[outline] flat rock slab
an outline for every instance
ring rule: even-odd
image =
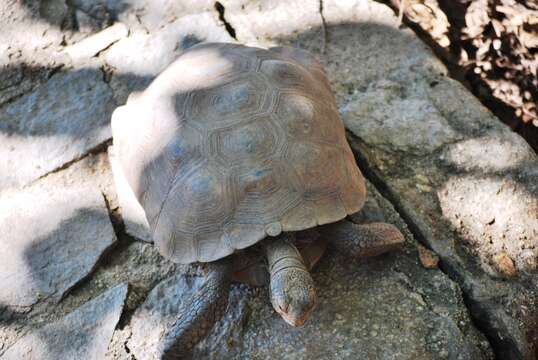
[[[93,359],[98,360],[103,359],[115,328],[122,312],[128,288],[127,284],[121,284],[109,290],[78,308],[61,319],[46,325],[41,328],[26,335],[6,351],[1,358],[5,360],[34,359],[48,359],[52,360],[63,359]]]
[[[319,303],[311,318],[304,327],[293,328],[286,324],[270,305],[267,289],[234,288],[230,296],[231,306],[226,317],[216,327],[207,341],[199,346],[194,358],[218,358],[235,359],[244,358],[323,359],[391,358],[404,359],[430,359],[435,358],[484,359],[493,358],[487,341],[473,326],[462,300],[458,286],[438,269],[426,270],[420,263],[415,242],[402,221],[388,202],[380,196],[372,186],[368,183],[368,197],[365,207],[368,213],[360,212],[357,217],[367,222],[374,220],[392,222],[406,234],[406,246],[401,250],[372,259],[350,259],[330,249],[312,273],[318,293]]]
[[[118,40],[127,36],[128,34],[128,29],[126,25],[122,23],[115,23],[115,24],[74,44],[67,47],[62,51],[66,52],[74,62],[82,62],[94,56]]]
[[[0,45],[1,47],[0,64],[2,64],[1,58],[5,53],[12,63],[23,62],[30,66],[45,66],[54,64],[54,51],[60,47],[64,36],[61,31],[60,27],[67,13],[67,5],[56,1],[57,6],[53,8],[55,1],[48,1],[39,6],[41,4],[33,4],[25,2],[7,1],[0,2],[0,19],[2,19],[2,31],[0,34]],[[42,19],[42,21],[36,21],[36,19]]]
[[[2,235],[2,246],[0,253],[0,304],[7,306],[30,306],[45,297],[52,297],[57,300],[61,299],[73,286],[90,274],[103,253],[117,241],[111,224],[103,196],[97,188],[82,186],[63,187],[52,181],[42,181],[39,185],[22,191],[5,193],[0,199],[0,231]]]
[[[188,15],[211,11],[213,11],[215,6],[215,1],[211,0],[184,0],[180,1],[168,0],[118,0],[116,1],[109,1],[104,4],[107,8],[108,12],[114,17],[127,24],[136,31],[141,30],[151,32],[155,32],[180,18]],[[74,0],[75,3],[82,3],[91,4],[92,0]],[[90,15],[92,15],[91,7],[86,6],[89,10]]]
[[[238,40],[248,45],[258,45],[269,46],[280,37],[290,35],[299,32],[307,31],[321,28],[323,21],[320,11],[320,5],[318,1],[303,1],[269,0],[254,1],[246,0],[225,0],[221,1],[224,7],[224,16],[227,21],[235,31]]]
[[[484,359],[493,358],[487,341],[473,326],[462,300],[458,286],[437,269],[429,270],[421,267],[414,241],[390,205],[369,185],[370,195],[365,206],[375,215],[364,214],[363,220],[375,219],[395,223],[406,233],[407,243],[404,249],[378,258],[366,260],[348,259],[330,250],[313,273],[320,301],[312,317],[304,327],[293,328],[286,324],[271,306],[267,289],[254,289],[241,285],[233,285],[230,292],[228,309],[222,320],[216,325],[207,339],[198,345],[193,359],[283,358],[296,359],[319,359],[393,358],[426,359],[439,358]],[[130,325],[132,333],[128,346],[137,358],[160,358],[159,340],[170,327],[184,296],[190,296],[192,291],[204,279],[180,274],[164,280],[154,287],[144,302],[136,311]]]
[[[137,359],[160,359],[164,357],[163,347],[169,333],[176,323],[178,311],[184,305],[184,301],[188,299],[196,296],[196,290],[200,289],[204,286],[205,280],[203,276],[188,276],[184,274],[178,274],[165,279],[153,288],[142,305],[136,310],[131,321],[132,335],[129,341],[128,346]]]
[[[0,188],[0,192],[6,188],[22,186],[84,155],[111,137],[110,117],[115,105],[112,91],[104,81],[102,72],[91,68],[77,71],[57,73],[45,83],[32,92],[0,108]]]
[[[184,51],[195,44],[202,42],[233,42],[234,40],[226,31],[224,26],[218,24],[216,12],[202,12],[202,13],[186,15],[151,33],[139,31],[132,32],[128,37],[117,42],[107,51],[104,58],[106,63],[114,69],[111,85],[115,90],[118,103],[123,104],[130,92],[144,89],[156,75],[162,71]]]
[[[381,186],[421,239],[440,255],[443,269],[458,281],[465,294],[475,320],[488,335],[500,358],[528,359],[534,356],[538,343],[538,280],[537,273],[538,245],[537,184],[538,162],[530,147],[495,118],[460,84],[448,78],[446,68],[410,30],[399,30],[398,19],[388,7],[372,0],[324,0],[322,12],[326,31],[314,21],[314,11],[301,1],[278,1],[272,6],[257,3],[224,1],[227,19],[235,29],[240,41],[248,41],[254,37],[259,44],[287,44],[304,48],[318,55],[323,63],[340,106],[345,124],[352,135],[350,140],[369,176]],[[285,26],[275,26],[269,16],[274,12],[288,13]],[[293,14],[300,6],[306,15],[299,19]]]
[[[108,155],[113,174],[116,191],[121,214],[125,227],[126,233],[138,239],[148,242],[153,242],[149,225],[143,208],[137,200],[133,191],[127,181],[115,154],[114,147],[110,146],[108,149]]]
[[[458,281],[465,295],[474,319],[490,339],[499,358],[530,359],[534,357],[538,344],[538,205],[538,159],[526,142],[506,127],[486,109],[461,85],[447,76],[447,70],[423,43],[409,30],[399,30],[397,18],[386,6],[369,0],[345,1],[324,1],[328,41],[325,53],[321,52],[319,32],[314,30],[280,38],[281,42],[309,49],[322,59],[341,108],[343,119],[350,134],[349,139],[367,174],[383,189],[417,235],[440,256],[442,268]]]

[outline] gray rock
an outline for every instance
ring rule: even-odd
[[[230,42],[234,41],[225,30],[223,26],[218,25],[214,13],[205,12],[184,16],[153,33],[139,32],[133,32],[127,37],[113,45],[105,54],[105,62],[114,69],[114,75],[111,81],[111,85],[114,89],[119,103],[124,103],[129,93],[135,90],[140,90],[146,87],[154,77],[162,71],[186,49],[200,42]]]
[[[204,282],[203,276],[185,276],[183,273],[169,277],[161,282],[151,290],[143,304],[138,308],[134,314],[131,322],[132,336],[128,343],[128,347],[132,351],[136,358],[145,359],[159,359],[163,357],[162,348],[166,335],[174,325],[177,319],[177,311],[183,306],[184,301],[196,295],[196,290],[200,288]]]
[[[56,74],[47,82],[32,92],[0,108],[0,168],[0,192],[6,188],[24,185],[72,161],[81,157],[107,140],[111,137],[110,117],[115,105],[111,89],[103,80],[103,74],[98,70],[86,69],[73,72]]]
[[[536,183],[538,170],[531,174],[518,173],[516,178],[513,174],[502,176],[495,175],[484,177],[473,172],[463,175],[450,177],[438,189],[437,196],[444,216],[460,234],[467,244],[479,258],[483,269],[493,276],[515,276],[519,273],[527,274],[532,277],[538,269],[538,187]]]
[[[92,33],[96,33],[111,25],[115,21],[123,21],[119,20],[117,14],[109,7],[107,3],[119,3],[119,1],[97,0],[69,0],[68,3],[72,12],[71,14],[72,18],[71,19],[76,25],[77,32],[75,34],[71,33],[70,35],[74,35],[71,39],[77,40]]]
[[[108,150],[109,159],[114,177],[114,181],[122,218],[125,225],[125,230],[127,234],[141,240],[148,242],[153,242],[149,225],[144,210],[136,198],[131,187],[128,183],[119,164],[114,151],[114,147],[110,146]]]
[[[54,69],[49,68],[31,68],[18,64],[14,65],[6,60],[5,62],[0,59],[0,85],[0,106],[18,97],[34,88],[39,84],[47,80]],[[2,52],[1,47],[0,52]]]
[[[324,2],[329,42],[325,54],[320,52],[319,34],[315,31],[282,38],[281,42],[303,47],[317,53],[323,61],[341,107],[344,122],[350,133],[350,141],[368,175],[382,188],[410,225],[416,235],[441,257],[441,268],[457,280],[463,291],[474,320],[487,335],[499,358],[532,359],[537,348],[538,290],[537,264],[538,230],[536,206],[538,195],[536,180],[538,159],[527,144],[495,118],[463,86],[447,77],[447,70],[409,30],[399,30],[396,17],[384,6],[373,1],[361,0],[346,2],[333,0]]]
[[[112,335],[121,315],[127,293],[127,284],[121,284],[109,290],[103,294],[86,303],[63,318],[28,334],[22,338],[5,352],[1,358],[6,360],[33,359],[103,359]]]
[[[0,355],[25,334],[62,317],[109,288],[121,283],[129,283],[130,289],[125,306],[127,311],[131,313],[141,304],[152,287],[162,279],[170,276],[180,266],[164,260],[151,244],[132,240],[123,234],[118,208],[118,203],[112,173],[106,151],[96,154],[91,154],[72,164],[67,168],[50,174],[37,182],[49,184],[44,188],[53,187],[57,189],[89,186],[100,190],[105,196],[110,218],[115,226],[118,238],[114,246],[105,252],[98,263],[93,266],[94,270],[67,293],[58,304],[53,296],[28,307],[9,307],[0,300]],[[107,354],[104,358],[125,359],[131,358],[125,351],[125,344],[130,336],[130,329],[128,325],[124,330],[115,332],[110,347],[111,354]],[[81,227],[79,231],[88,231]],[[92,243],[96,240],[86,240]]]
[[[311,318],[304,327],[293,328],[288,325],[275,313],[270,304],[267,289],[250,289],[244,286],[234,286],[229,298],[230,306],[225,317],[216,326],[208,339],[199,345],[194,358],[199,359],[270,359],[355,359],[359,358],[416,359],[482,359],[493,358],[488,342],[473,326],[462,299],[458,286],[438,269],[429,270],[422,267],[418,259],[416,244],[405,225],[388,202],[379,195],[372,186],[368,184],[369,196],[365,208],[380,214],[388,221],[397,225],[405,233],[407,243],[403,250],[372,259],[349,259],[330,250],[313,272],[319,298],[319,303]]]
[[[65,15],[65,0],[51,0],[47,1],[36,2],[0,1],[0,105],[17,97],[31,90],[41,83],[47,80],[53,70],[62,64],[62,58],[59,53],[64,35],[56,24],[59,20],[61,22]],[[35,19],[44,19],[39,22]]]
[[[63,39],[63,35],[57,23],[62,22],[67,13],[67,8],[64,0],[48,0],[46,1],[31,3],[27,2],[5,1],[0,2],[0,18],[2,21],[2,31],[0,34],[0,44],[9,46],[5,51],[14,57],[10,60],[14,62],[18,60],[32,66],[43,66],[50,65],[54,58],[53,54],[61,45]],[[36,21],[36,19],[42,19],[42,21]]]
[[[70,56],[73,61],[78,62],[84,61],[94,56],[104,49],[108,47],[115,42],[128,35],[128,29],[123,23],[117,23],[109,27],[74,44],[63,49]]]
[[[198,359],[223,357],[226,358],[229,348],[241,343],[243,340],[243,334],[242,329],[250,313],[249,307],[252,302],[253,295],[257,290],[243,284],[232,284],[228,300],[229,305],[220,321],[215,324],[210,334],[195,347],[194,358]],[[263,296],[263,301],[267,298]]]
[[[349,1],[341,0],[323,0],[323,16],[327,25],[333,25],[348,22],[363,22],[374,23],[393,27],[398,26],[398,22],[392,10],[388,7],[378,3],[367,0],[353,0]]]
[[[179,1],[175,0],[70,0],[70,2],[77,10],[77,18],[81,12],[84,17],[102,22],[111,18],[126,24],[132,31],[155,32],[180,18],[191,14],[195,14],[214,10],[214,0],[183,0]]]
[[[358,92],[349,103],[342,107],[341,111],[345,115],[345,119],[349,118],[348,114],[360,114],[368,117],[372,121],[346,121],[346,125],[349,130],[368,139],[371,144],[390,151],[390,147],[401,149],[416,155],[427,155],[446,143],[454,141],[461,137],[449,126],[447,121],[429,100],[414,96],[404,96],[405,84],[383,79],[372,83],[362,92]],[[425,113],[429,115],[428,121],[422,121]],[[386,106],[388,102],[391,106]]]
[[[125,0],[50,0],[42,3],[13,2],[1,3],[0,66],[0,104],[13,101],[0,109],[0,143],[0,177],[0,210],[0,227],[8,236],[10,247],[0,250],[0,275],[0,304],[0,352],[26,334],[5,356],[21,358],[31,346],[34,357],[87,358],[89,354],[108,359],[132,358],[127,347],[151,353],[155,340],[182,299],[176,292],[184,279],[200,280],[191,268],[164,261],[150,244],[132,241],[120,231],[121,243],[87,280],[64,298],[66,292],[92,271],[103,251],[115,241],[106,210],[96,188],[103,190],[116,225],[118,203],[104,152],[70,164],[109,138],[108,120],[115,101],[122,104],[130,92],[142,88],[185,49],[200,41],[233,41],[217,18],[212,2]],[[441,257],[441,268],[459,282],[474,319],[488,334],[499,358],[532,358],[536,323],[536,181],[536,157],[519,137],[508,132],[461,87],[446,78],[446,70],[409,30],[397,30],[397,19],[387,7],[368,0],[347,1],[323,0],[323,11],[328,37],[323,37],[320,1],[222,1],[225,20],[234,28],[239,41],[265,45],[284,43],[300,46],[318,54],[324,62],[350,133],[350,139],[367,170],[396,205],[418,236]],[[330,250],[313,273],[320,295],[320,305],[311,320],[304,328],[291,329],[274,313],[265,290],[234,284],[229,297],[231,306],[207,339],[198,346],[196,358],[445,358],[476,359],[492,357],[488,342],[472,325],[458,286],[438,269],[423,269],[418,259],[415,242],[395,212],[370,186],[370,196],[364,211],[349,218],[357,222],[386,220],[397,224],[408,237],[404,250],[375,259],[351,261]],[[89,69],[53,75],[50,83],[19,99],[13,100],[48,78],[61,61],[56,56],[64,38],[69,43],[82,37],[66,35],[55,25],[67,16],[63,4],[76,8],[75,15],[86,34],[101,29],[112,17],[127,23],[133,33],[101,53],[111,84],[104,83],[102,72]],[[133,286],[125,303],[128,310],[137,314],[110,337],[117,320],[109,322],[105,330],[94,330],[85,343],[69,321],[61,334],[52,330],[66,319],[55,322],[73,308],[95,306],[88,300],[115,284],[128,281]],[[97,212],[83,215],[83,221],[70,216],[88,201]],[[47,177],[19,193],[4,188],[29,183],[47,173]],[[88,317],[101,323],[99,315],[108,313],[104,306]],[[121,210],[128,234],[137,234],[130,227],[123,204]],[[21,213],[46,214],[27,222]],[[56,246],[68,234],[69,246]],[[42,253],[33,260],[27,263],[25,255]],[[82,261],[76,265],[65,263],[64,259]],[[37,332],[31,332],[44,323],[51,323]],[[24,248],[37,240],[41,246]],[[59,345],[64,339],[71,352]],[[177,281],[163,280],[174,274]],[[136,347],[147,340],[144,350]],[[34,305],[26,308],[5,305]],[[49,173],[68,164],[69,168]],[[37,301],[44,295],[51,301]],[[47,21],[34,21],[42,15]],[[40,239],[51,239],[48,246]]]
[[[56,181],[42,181],[39,185],[17,192],[7,192],[0,199],[0,230],[3,235],[3,247],[0,253],[0,302],[5,306],[29,306],[46,297],[50,296],[57,300],[61,299],[71,288],[91,273],[100,257],[116,240],[103,197],[96,188],[76,186],[59,187]]]
[[[136,357],[142,359],[158,359],[162,357],[161,348],[163,339],[166,333],[173,325],[177,319],[176,312],[181,306],[184,299],[192,295],[193,288],[197,288],[196,283],[192,287],[191,280],[199,283],[203,279],[195,278],[187,278],[182,274],[178,274],[170,277],[162,281],[153,288],[144,302],[136,311],[133,316],[131,322],[132,334],[127,346]]]
[[[39,13],[42,18],[54,25],[58,27],[61,27],[64,20],[68,13],[69,8],[65,0],[42,0],[40,6]]]
[[[75,17],[78,29],[82,34],[89,34],[100,31],[100,25],[99,21],[88,15],[84,12],[80,10],[75,10]]]
[[[184,0],[180,1],[170,0],[115,0],[113,1],[107,1],[107,6],[110,12],[118,19],[127,23],[132,28],[136,29],[141,28],[146,31],[151,32],[156,31],[182,17],[192,14],[210,11],[214,10],[214,1],[210,0]],[[75,0],[78,2],[89,2],[86,0]]]
[[[256,45],[269,46],[273,44],[275,39],[280,37],[287,36],[321,27],[322,23],[322,18],[319,10],[321,5],[316,1],[284,0],[275,1],[271,0],[253,1],[245,0],[236,1],[232,0],[224,0],[220,2],[224,5],[224,16],[226,20],[232,27],[235,31],[237,39],[242,43]]]

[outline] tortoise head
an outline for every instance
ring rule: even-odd
[[[290,269],[292,270],[278,272],[272,276],[270,287],[271,302],[274,308],[282,317],[287,323],[293,326],[301,326],[308,320],[317,303],[317,298],[315,288],[311,278],[307,272],[301,269]]]

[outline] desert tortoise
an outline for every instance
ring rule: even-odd
[[[390,224],[355,225],[341,219],[360,210],[365,200],[365,184],[346,139],[344,127],[339,117],[335,100],[321,64],[306,51],[288,47],[264,49],[224,43],[206,43],[194,46],[184,53],[155,79],[144,92],[131,94],[126,105],[117,108],[112,117],[113,140],[120,167],[146,215],[155,244],[164,257],[178,263],[207,262],[209,282],[198,293],[191,306],[178,314],[178,327],[169,343],[170,351],[186,353],[208,332],[226,303],[230,278],[260,285],[260,269],[264,259],[239,250],[259,244],[269,270],[271,301],[274,308],[291,325],[302,325],[316,304],[314,283],[308,271],[325,250],[324,241],[330,236],[330,244],[352,256],[375,255],[388,250],[404,241],[400,232]],[[295,232],[330,223],[336,223],[320,232],[322,237],[306,243],[299,252],[295,246]],[[233,253],[241,254],[232,260],[227,256]]]

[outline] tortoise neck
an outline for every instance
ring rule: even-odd
[[[293,268],[301,269],[306,271],[306,267],[300,253],[293,243],[294,241],[294,235],[290,233],[283,233],[275,237],[266,239],[263,244],[263,248],[267,259],[269,271],[272,277],[282,270]]]

